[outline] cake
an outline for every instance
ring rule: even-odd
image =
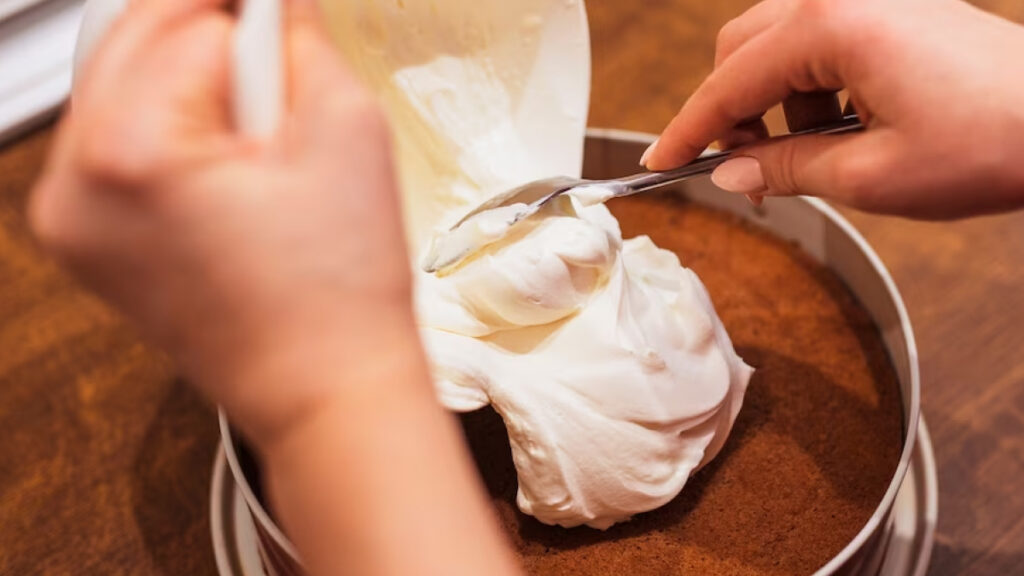
[[[621,223],[624,238],[646,233],[661,247],[674,252],[703,279],[740,355],[756,368],[743,407],[722,453],[692,477],[683,492],[668,505],[603,531],[583,527],[570,529],[544,525],[516,510],[516,477],[503,421],[489,408],[461,416],[467,439],[502,524],[528,575],[625,574],[632,576],[677,574],[784,575],[813,573],[843,549],[862,528],[880,502],[896,468],[903,442],[901,400],[896,376],[875,325],[838,278],[791,245],[726,214],[692,204],[671,195],[647,194],[615,201],[610,207]]]

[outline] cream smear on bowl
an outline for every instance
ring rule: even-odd
[[[752,370],[736,354],[700,280],[671,253],[658,248],[646,237],[623,241],[617,222],[605,206],[566,196],[454,270],[438,277],[423,272],[418,264],[434,238],[487,198],[528,181],[556,175],[579,176],[589,94],[589,42],[582,3],[563,0],[529,0],[506,2],[324,0],[323,5],[339,48],[384,101],[395,133],[419,324],[441,402],[451,410],[465,412],[493,405],[507,427],[519,481],[518,506],[548,525],[606,527],[667,503],[680,492],[690,475],[719,452],[738,413]]]

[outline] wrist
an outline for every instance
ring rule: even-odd
[[[424,363],[388,364],[363,386],[346,387],[321,402],[262,446],[261,454],[268,496],[286,530],[312,573],[407,574],[419,571],[454,571],[461,574],[514,574],[515,566],[495,522],[456,422],[436,400]],[[383,385],[391,386],[389,395],[378,394]],[[465,541],[475,542],[467,553]]]
[[[232,422],[241,429],[260,452],[266,452],[283,438],[292,435],[325,410],[344,406],[353,409],[371,409],[373,405],[410,394],[420,394],[433,400],[433,389],[417,331],[410,311],[393,310],[377,313],[373,322],[361,322],[350,315],[346,321],[320,322],[302,328],[294,325],[257,337],[250,335],[247,345],[231,353],[216,369],[204,371],[207,376],[203,387],[211,390],[212,398],[223,406]]]

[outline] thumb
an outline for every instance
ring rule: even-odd
[[[827,198],[855,206],[873,203],[884,184],[884,175],[889,174],[896,154],[895,143],[891,135],[881,130],[873,130],[862,134],[830,135],[805,135],[752,144],[736,151],[733,157],[718,167],[711,176],[712,182],[725,191],[755,196],[780,196],[807,195]]]

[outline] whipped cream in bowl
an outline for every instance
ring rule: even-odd
[[[671,253],[657,248],[646,236],[624,241],[617,222],[605,206],[594,202],[594,189],[564,196],[507,233],[500,213],[467,228],[466,233],[493,239],[487,247],[444,274],[430,275],[419,266],[436,238],[484,200],[524,183],[555,175],[580,176],[588,97],[590,59],[586,17],[582,2],[560,0],[466,3],[449,0],[428,3],[386,3],[337,0],[323,3],[338,45],[385,105],[395,133],[418,321],[440,401],[450,410],[467,413],[491,405],[506,424],[518,477],[518,507],[542,522],[569,527],[584,525],[602,529],[673,500],[693,472],[719,453],[736,418],[752,371],[736,354],[700,280]]]

